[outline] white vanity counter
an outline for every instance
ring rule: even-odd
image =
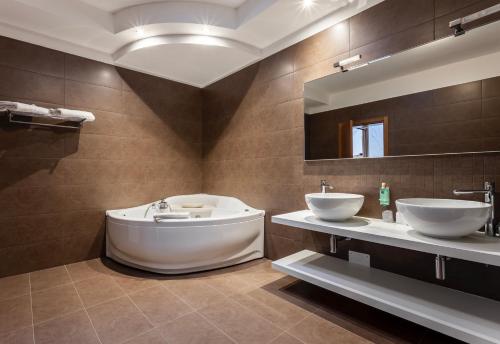
[[[273,223],[351,238],[423,252],[498,266],[500,266],[500,239],[486,236],[479,232],[466,237],[455,239],[442,239],[427,237],[418,233],[409,226],[393,223],[387,223],[377,219],[358,217],[354,217],[350,220],[343,222],[332,222],[320,220],[314,216],[310,210],[304,210],[271,217]]]
[[[369,267],[356,264],[341,259],[306,250],[304,250],[273,262],[273,268],[295,277],[355,300],[448,335],[469,343],[500,344],[500,302],[486,298]],[[460,239],[448,240],[426,237],[416,232],[409,226],[386,222],[376,219],[357,217],[345,222],[329,222],[318,219],[308,210],[272,216],[272,222],[289,226],[398,247],[482,263],[500,266],[500,239],[487,237],[480,232]]]

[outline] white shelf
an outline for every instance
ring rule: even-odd
[[[402,276],[384,271],[350,263],[346,261],[306,250],[297,253],[273,262],[273,268],[300,279],[416,323],[464,341],[477,344],[488,343],[500,343],[500,302]]]
[[[346,237],[392,246],[423,252],[442,255],[449,257],[493,265],[500,266],[500,239],[486,236],[479,232],[463,238],[448,240],[427,237],[418,233],[409,226],[392,223],[387,223],[377,219],[357,217],[345,222],[333,222],[323,221],[317,218],[308,210],[272,216],[272,222],[284,225]]]

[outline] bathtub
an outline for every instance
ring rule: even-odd
[[[190,218],[180,219],[155,219],[153,215],[161,210],[150,209],[153,203],[126,209],[106,211],[106,253],[107,257],[126,265],[149,271],[166,274],[185,273],[206,270],[232,265],[263,257],[264,245],[264,211],[252,208],[236,198],[203,194],[168,197],[165,201],[176,211],[192,211]],[[199,212],[200,209],[186,209],[182,207],[194,207],[202,207],[208,211]]]

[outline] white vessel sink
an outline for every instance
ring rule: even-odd
[[[321,219],[331,221],[342,221],[350,218],[359,212],[364,202],[364,196],[362,195],[345,193],[313,193],[305,195],[305,199],[308,206],[315,216],[319,217]]]
[[[408,224],[419,233],[429,236],[443,238],[450,238],[466,236],[480,229],[487,221],[490,215],[491,205],[487,203],[461,200],[441,199],[413,198],[407,199],[400,199],[396,201],[397,208],[403,215]]]

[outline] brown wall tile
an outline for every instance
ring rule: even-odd
[[[72,55],[65,55],[65,67],[66,79],[76,81],[93,84],[96,85],[109,87],[121,90],[122,88],[122,80],[115,66],[114,66],[99,62]]]
[[[350,55],[361,53],[365,59],[377,58],[432,41],[442,25],[451,17],[468,14],[491,5],[492,1],[416,0],[387,0],[338,25],[297,44],[289,50],[279,53],[211,85],[203,90],[203,145],[204,151],[203,174],[203,191],[216,194],[228,194],[240,198],[252,206],[266,210],[266,254],[271,260],[305,248],[328,253],[328,236],[272,224],[269,219],[271,215],[305,208],[304,193],[317,192],[320,179],[327,179],[336,187],[336,191],[365,194],[365,203],[360,214],[380,218],[381,211],[378,201],[378,187],[383,180],[391,185],[393,199],[405,197],[453,197],[451,190],[457,187],[480,187],[484,179],[495,180],[499,174],[498,154],[482,155],[415,157],[374,160],[327,161],[303,162],[303,83],[334,72],[333,63]],[[435,149],[421,138],[428,134],[418,130],[418,123],[404,122],[408,110],[419,113],[433,124],[433,133],[454,141],[459,134],[470,137],[466,147],[499,147],[500,141],[482,122],[484,108],[488,128],[498,128],[496,109],[499,89],[495,83],[489,81],[484,83],[470,83],[457,88],[425,93],[418,97],[402,97],[392,106],[398,110],[394,123],[397,129],[408,131],[400,137],[420,141],[425,149]],[[432,256],[353,240],[341,244],[341,251],[337,256],[346,259],[347,248],[371,254],[373,266],[436,283],[433,274]],[[447,286],[499,299],[500,293],[483,288],[465,276],[489,275],[487,283],[498,283],[492,279],[493,270],[482,266],[455,261],[453,269],[455,275],[445,282]],[[362,110],[370,114],[381,110],[381,103]],[[450,124],[468,117],[474,116],[467,125]],[[289,67],[292,57],[295,66],[292,74]]]
[[[64,103],[64,79],[8,67],[0,66],[0,78],[2,81],[0,84],[0,94],[2,97],[15,98],[42,102],[62,104]]]
[[[4,37],[0,37],[0,65],[19,69],[56,77],[64,78],[64,60],[65,54],[61,52],[49,49]]]
[[[57,130],[8,125],[4,117],[0,117],[0,242],[0,276],[14,274],[97,257],[103,254],[105,231],[105,210],[140,205],[170,195],[201,192],[201,91],[196,88],[32,45],[0,36],[0,97],[51,107],[66,107],[92,111],[96,116],[96,122],[86,123],[80,131]]]
[[[410,0],[406,1],[394,0],[386,0],[380,4],[360,13],[349,20],[350,26],[350,49],[354,49],[383,38],[422,24],[431,20],[434,18],[434,0]]]
[[[77,82],[70,80],[66,80],[65,87],[65,102],[68,106],[81,107],[92,109],[115,112],[123,112],[122,91],[103,86],[99,86],[86,83]]]
[[[369,161],[303,162],[302,83],[334,72],[332,63],[353,54],[362,53],[366,59],[378,57],[428,41],[448,34],[447,21],[491,5],[496,1],[412,0],[387,0],[354,17],[201,90],[136,72],[110,66],[4,38],[0,38],[0,96],[42,104],[90,109],[97,114],[97,122],[87,125],[78,133],[10,127],[0,120],[0,166],[7,167],[0,172],[0,239],[5,238],[0,247],[0,275],[19,273],[94,257],[102,253],[104,234],[104,213],[106,209],[132,206],[168,195],[201,192],[232,195],[269,212],[266,221],[266,255],[271,258],[277,258],[303,248],[326,251],[329,239],[325,235],[273,225],[269,220],[270,215],[305,208],[304,193],[316,190],[319,179],[329,179],[339,191],[363,193],[367,196],[362,215],[378,217],[377,189],[381,181],[388,181],[393,188],[393,196],[451,197],[449,188],[478,186],[486,179],[500,179],[499,155],[471,155],[456,157],[403,158]],[[371,254],[375,266],[434,282],[427,266],[428,257],[414,252],[398,251],[399,262],[393,261],[394,251],[378,245],[352,241],[350,248]],[[481,284],[488,285],[495,275],[490,269],[456,261],[453,266],[448,286],[500,299],[496,289],[487,291],[463,276],[481,276]],[[460,101],[473,109],[481,97],[465,100],[460,92],[438,97],[447,100],[439,105],[458,115],[456,102]],[[491,110],[499,94],[497,85],[484,83],[482,87],[483,107]],[[409,108],[432,102],[431,96],[411,104],[407,98],[401,106]],[[482,146],[498,147],[500,139],[493,136],[483,140]],[[487,112],[492,125],[496,126],[496,113],[492,111]],[[343,245],[339,256],[345,258],[347,246]]]

